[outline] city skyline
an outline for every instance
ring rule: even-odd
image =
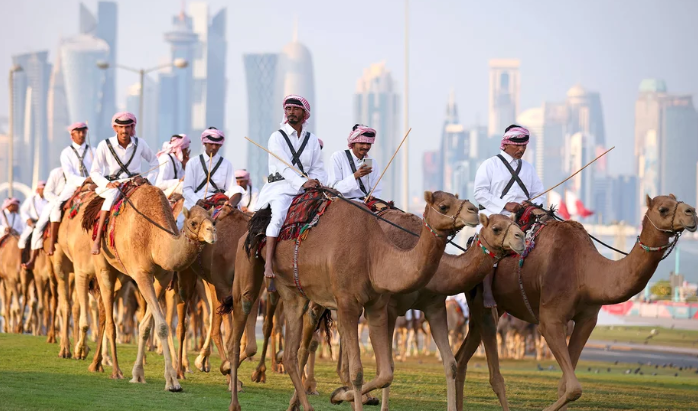
[[[441,2],[428,7],[410,2],[411,16],[420,15],[420,23],[413,25],[411,36],[411,78],[410,123],[412,127],[410,159],[418,168],[424,151],[437,148],[435,137],[442,121],[444,96],[452,87],[456,92],[462,123],[467,127],[485,123],[487,112],[487,80],[488,60],[495,58],[515,58],[521,61],[520,112],[562,95],[574,84],[583,84],[603,95],[607,144],[620,146],[611,156],[609,175],[633,172],[634,113],[632,108],[640,80],[653,76],[664,78],[676,94],[690,94],[698,90],[698,79],[685,73],[697,57],[682,52],[696,32],[687,18],[696,7],[694,3],[682,2],[659,6],[650,2],[639,2],[632,8],[592,1],[584,5],[559,5],[549,2],[521,5],[514,2],[506,3],[507,14],[495,12],[491,6],[469,3]],[[372,5],[372,13],[365,15],[347,6],[338,6],[341,13],[331,12],[328,5],[314,3],[300,6],[292,13],[278,11],[278,2],[263,1],[228,13],[227,27],[229,96],[227,121],[235,126],[235,138],[243,134],[249,109],[245,105],[242,51],[261,52],[280,49],[291,35],[294,17],[298,17],[299,36],[313,53],[318,94],[313,106],[321,108],[316,132],[327,144],[326,151],[342,148],[344,129],[352,124],[351,98],[354,81],[369,63],[386,60],[399,86],[402,82],[401,43],[402,8],[394,5]],[[118,1],[120,11],[118,52],[120,63],[139,67],[158,62],[168,54],[161,36],[169,27],[169,17],[177,12],[179,5],[156,1],[150,6],[164,12],[142,16],[135,11],[136,2]],[[68,15],[44,2],[29,0],[26,5],[17,6],[19,14],[41,7],[61,18],[61,29],[50,21],[39,20],[46,33],[74,34],[69,23],[77,21],[77,2],[66,2],[59,8],[69,10]],[[341,34],[344,30],[332,30],[359,15],[373,29],[370,36]],[[17,44],[0,43],[12,53],[33,49],[50,49],[53,62],[55,40],[31,43],[22,36]],[[594,24],[595,30],[574,34],[559,16],[575,16]],[[117,73],[118,105],[123,108],[128,87],[135,79],[127,73]],[[468,46],[467,60],[445,52],[449,38]],[[505,33],[492,33],[478,41],[484,29],[494,23],[513,27]],[[634,22],[654,19],[664,29],[646,33]],[[519,16],[525,16],[529,24],[523,30],[514,23]],[[419,173],[412,172],[410,186],[421,187]],[[224,7],[226,2],[210,1],[210,9]],[[243,154],[232,159],[240,167],[245,163]],[[263,32],[260,36],[247,36],[252,27]],[[455,23],[465,17],[473,24],[462,25]],[[6,101],[0,100],[0,110],[6,111]],[[429,79],[429,83],[420,85],[419,78]],[[381,38],[380,45],[368,38]]]

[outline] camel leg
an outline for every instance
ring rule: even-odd
[[[256,335],[255,325],[256,327],[256,320],[257,316],[255,315],[259,309],[259,299],[253,304],[251,311],[252,315],[249,315],[247,319],[245,333],[246,342],[243,355],[241,357],[240,361],[247,360],[252,360],[252,358],[257,352]]]
[[[500,372],[499,363],[497,343],[496,334],[497,336],[497,325],[493,317],[491,309],[481,309],[482,331],[482,340],[486,354],[490,379],[490,385],[497,396],[504,411],[508,411],[509,409],[504,380]]]
[[[303,316],[302,321],[301,337],[298,351],[299,363],[299,370],[301,378],[301,381],[304,387],[303,391],[308,395],[315,395],[307,389],[305,382],[305,366],[306,366],[309,354],[309,348],[319,321],[321,312],[324,312],[324,307],[310,302],[306,315]],[[289,409],[296,409],[300,406],[298,392],[294,391],[292,399],[291,398]],[[289,338],[289,332],[286,333],[286,338]]]
[[[49,291],[50,292],[48,305],[49,315],[47,329],[47,343],[56,343],[55,331],[56,314],[58,298],[57,293],[57,283],[54,275],[51,275],[48,281]]]
[[[75,354],[74,358],[82,360],[86,358],[88,351],[86,340],[88,328],[89,328],[88,319],[89,298],[88,297],[88,283],[89,281],[86,273],[76,270],[75,275],[75,289],[77,294],[79,307],[79,316],[77,317],[79,325],[79,333],[75,348]]]
[[[207,331],[207,335],[199,354],[195,360],[195,366],[202,372],[210,372],[210,357],[211,351],[210,347],[214,325],[214,318],[218,315],[218,330],[220,330],[220,314],[217,314],[217,310],[215,310],[213,306],[215,299],[213,296],[213,286],[205,282],[204,283],[204,287],[206,298],[205,305],[209,306],[209,327]],[[222,356],[220,360],[224,360]]]
[[[598,310],[593,310],[593,311],[582,316],[575,318],[575,326],[568,345],[568,350],[573,367],[576,368],[579,358],[588,339],[594,328],[595,328],[598,316]],[[558,396],[561,397],[566,394],[566,387],[565,380],[561,379],[558,389]],[[559,410],[566,411],[568,405],[565,405]]]
[[[175,294],[175,290],[166,289],[164,293],[165,313],[166,323],[168,327],[168,336],[167,343],[172,354],[172,361],[177,368],[180,363],[180,359],[178,356],[178,350],[175,349],[174,344],[174,340],[175,330],[173,329],[174,313],[177,308],[179,302]]]
[[[4,306],[4,317],[3,332],[7,334],[11,329],[11,307],[12,293],[10,288],[6,281],[3,281],[2,283]]]
[[[358,321],[360,314],[360,307],[354,307],[355,303],[342,301],[338,306],[337,314],[339,323],[338,326],[344,349],[346,350],[345,358],[349,367],[349,379],[352,385],[353,404],[355,411],[363,411],[363,406],[362,401],[363,371],[360,356],[360,352],[358,340]],[[338,404],[349,399],[344,394],[350,391],[350,387],[340,387],[333,392],[330,396],[330,401],[334,404]]]
[[[46,278],[41,275],[35,275],[35,281],[37,300],[37,319],[39,319],[38,327],[36,335],[42,335],[48,328],[49,315],[48,304],[48,292]]]
[[[447,385],[447,407],[448,411],[456,411],[456,391],[455,387],[456,383],[457,363],[449,345],[448,336],[448,332],[447,315],[445,306],[442,301],[439,306],[429,307],[423,312],[428,321],[432,336],[442,359]]]
[[[107,355],[104,331],[105,331],[106,313],[99,288],[100,287],[91,291],[97,303],[98,311],[98,324],[96,328],[97,340],[97,344],[95,350],[95,354],[92,362],[88,368],[89,372],[105,372],[102,363],[103,358]]]
[[[181,379],[185,379],[185,373],[191,371],[185,366],[186,354],[186,346],[187,324],[186,320],[189,305],[195,292],[197,278],[194,273],[188,270],[185,270],[178,273],[179,300],[177,304],[178,325],[177,326],[177,336],[179,345],[177,355],[177,377]]]
[[[574,366],[570,356],[566,342],[566,322],[559,319],[556,314],[548,313],[542,311],[540,321],[540,329],[563,373],[562,380],[559,387],[564,385],[565,391],[555,403],[545,409],[545,411],[558,411],[567,403],[577,400],[582,395],[582,388],[574,373]]]
[[[93,258],[95,269],[97,279],[101,297],[103,303],[105,315],[105,328],[104,335],[107,337],[112,354],[112,373],[110,378],[115,379],[123,379],[123,374],[118,364],[118,360],[116,344],[116,328],[113,315],[114,299],[114,291],[117,273],[114,269],[108,266],[104,257],[99,256]]]
[[[21,335],[24,331],[24,315],[28,304],[30,299],[31,288],[31,284],[33,280],[33,275],[31,271],[24,269],[20,269],[20,291],[23,298],[20,299],[18,294],[19,308],[19,320],[16,325],[15,332]],[[31,316],[26,320],[29,324],[31,321]]]
[[[456,383],[456,405],[458,411],[463,411],[464,393],[464,387],[468,362],[472,357],[476,351],[481,341],[483,324],[482,319],[485,310],[483,309],[481,293],[479,292],[477,297],[479,301],[477,304],[468,296],[468,305],[470,308],[470,325],[464,341],[461,345],[456,355],[457,366]]]
[[[266,359],[266,355],[273,329],[274,316],[279,300],[278,293],[268,293],[267,298],[266,309],[263,324],[263,344],[259,363],[252,375],[252,382],[265,383],[266,381],[266,367],[265,363]],[[272,350],[272,358],[275,354]]]
[[[307,366],[302,368],[302,375],[304,383],[304,387],[308,395],[319,395],[317,388],[317,382],[315,376],[315,364],[318,348],[320,344],[320,339],[317,333],[313,332],[313,335],[308,350]]]
[[[73,340],[77,342],[79,339],[79,323],[78,319],[80,318],[80,306],[76,288],[75,285],[74,275],[73,273],[71,284],[72,285],[71,290],[72,312],[73,323],[72,326],[73,336]]]
[[[54,271],[56,274],[56,284],[59,306],[60,306],[59,311],[62,318],[62,326],[60,331],[61,335],[60,340],[60,345],[59,358],[70,358],[71,356],[69,333],[70,316],[69,295],[70,297],[69,289],[68,272],[62,269],[60,261],[63,253],[60,251],[54,255],[54,261],[57,261],[54,267]]]

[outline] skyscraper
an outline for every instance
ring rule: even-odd
[[[376,141],[371,150],[370,156],[376,158],[381,168],[385,167],[399,144],[399,115],[401,108],[400,101],[392,75],[386,68],[384,63],[377,63],[372,65],[364,71],[364,75],[357,81],[356,93],[354,97],[354,122],[368,125],[377,130],[377,136]],[[387,200],[396,199],[400,191],[399,169],[401,171],[400,160],[397,156],[393,163],[383,177],[383,197]]]
[[[14,179],[27,185],[34,186],[38,180],[48,175],[48,164],[46,160],[49,152],[49,148],[47,132],[47,103],[48,89],[52,66],[48,61],[48,51],[37,52],[12,56],[13,63],[22,67],[23,71],[15,72],[13,76],[13,114],[14,156],[15,170]]]
[[[470,135],[465,128],[459,121],[457,106],[455,100],[455,92],[450,92],[446,110],[446,116],[442,130],[441,147],[440,158],[442,162],[441,177],[439,183],[439,187],[445,191],[465,195],[469,192],[467,185],[469,181],[470,174],[469,169],[469,153],[470,143],[469,139]]]
[[[143,136],[141,137],[146,140],[150,148],[156,152],[160,149],[163,140],[169,141],[168,136],[158,136],[158,84],[146,75],[144,79],[145,91],[143,99],[144,103],[143,118],[137,121],[142,124]],[[126,110],[132,113],[140,113],[140,82],[131,85],[128,89],[126,100]]]
[[[266,148],[269,136],[278,129],[278,122],[282,112],[281,103],[274,100],[278,57],[277,53],[262,53],[258,54],[243,54],[243,59],[245,70],[247,91],[248,123],[248,137]],[[252,144],[247,144],[247,169],[250,173],[253,185],[260,187],[265,183],[268,175],[268,154]],[[228,147],[234,149],[232,145]]]
[[[293,40],[284,47],[278,59],[276,76],[275,97],[276,104],[280,107],[285,96],[291,94],[297,94],[302,96],[307,99],[311,106],[312,114],[307,124],[308,127],[311,132],[317,133],[319,131],[315,127],[317,117],[319,112],[317,102],[315,99],[313,66],[311,53],[306,46],[298,42],[297,31],[294,31]]]
[[[155,146],[159,147],[161,142],[167,139],[174,134],[184,133],[193,135],[192,122],[193,64],[196,46],[198,38],[192,27],[192,19],[182,11],[173,18],[173,28],[165,34],[165,39],[171,46],[171,61],[181,58],[190,63],[186,68],[180,68],[159,75],[160,83],[158,125],[159,132]],[[200,150],[200,143],[197,138],[192,138],[191,152],[196,153]]]
[[[190,63],[192,67],[192,132],[197,135],[211,125],[223,130],[225,129],[225,112],[227,80],[225,75],[226,66],[227,43],[225,38],[227,9],[221,10],[209,20],[208,2],[192,2],[189,6],[193,32],[199,37],[194,47],[193,59]]]
[[[56,54],[56,60],[51,73],[47,98],[47,129],[50,153],[59,153],[69,141],[66,128],[71,122],[68,108],[67,99],[62,68],[61,53]],[[49,155],[47,160],[49,170],[54,168],[60,166],[60,160],[58,155]]]
[[[636,166],[639,166],[640,157],[643,153],[647,133],[651,130],[657,131],[659,127],[660,108],[661,100],[667,95],[667,90],[665,82],[659,79],[643,79],[640,84],[638,98],[635,104],[635,130],[634,153],[636,160]]]
[[[506,127],[514,123],[519,111],[519,100],[520,86],[519,69],[520,61],[515,59],[494,59],[489,62],[490,71],[489,86],[489,116],[488,131],[489,135],[501,135]]]

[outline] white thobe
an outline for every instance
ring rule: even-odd
[[[165,191],[178,185],[181,187],[180,181],[184,176],[184,170],[180,161],[174,154],[168,153],[164,153],[157,157],[160,165],[158,174],[156,179],[154,185]]]
[[[4,236],[6,228],[11,228],[17,233],[22,233],[24,229],[25,225],[20,214],[18,213],[11,213],[7,210],[2,210],[2,214],[0,216],[0,236]]]
[[[226,196],[230,197],[235,194],[243,194],[244,190],[236,184],[233,165],[230,161],[217,154],[209,161],[209,156],[205,153],[190,159],[185,170],[185,175],[183,185],[183,195],[185,199],[184,206],[188,209],[192,208],[198,200],[211,197],[217,192],[223,191]],[[208,183],[208,191],[206,191],[206,183],[209,172],[216,168],[219,161],[221,161],[220,165],[216,171],[212,174]],[[203,160],[204,166],[201,165]]]
[[[477,202],[486,209],[479,211],[485,215],[498,214],[511,215],[508,211],[503,209],[508,202],[520,203],[529,199],[518,184],[514,182],[507,194],[502,196],[504,189],[513,177],[499,157],[495,156],[484,161],[477,171],[474,183],[474,196]],[[526,187],[531,198],[543,192],[544,187],[533,166],[524,160],[517,160],[502,150],[500,153],[509,163],[515,171],[518,166],[518,161],[523,162],[518,176]]]
[[[279,174],[285,179],[271,183],[266,183],[259,194],[256,210],[262,209],[271,206],[272,216],[265,234],[270,237],[277,237],[282,226],[294,197],[303,192],[302,186],[309,179],[300,175],[291,168],[273,156],[269,155],[268,164],[270,175]],[[281,127],[287,135],[294,149],[298,152],[307,132],[310,136],[308,142],[300,156],[300,160],[306,174],[311,179],[318,179],[322,185],[326,185],[327,179],[318,138],[303,127],[300,137],[294,128],[288,124],[282,124]],[[292,155],[289,147],[281,133],[277,131],[270,136],[268,143],[268,149],[287,163],[292,165]]]
[[[107,177],[115,176],[120,173],[115,181],[121,183],[128,180],[130,178],[127,173],[121,172],[121,168],[109,149],[105,140],[99,143],[96,152],[95,159],[92,165],[90,175],[93,181],[98,187],[97,194],[105,199],[101,211],[109,211],[119,193],[118,189],[114,188],[108,189],[105,187],[111,182]],[[145,160],[150,170],[145,178],[152,182],[156,181],[158,173],[158,159],[149,147],[144,139],[138,139],[138,147],[135,146],[135,137],[132,137],[128,145],[124,148],[119,144],[117,136],[109,138],[110,143],[119,159],[125,166],[136,149],[133,159],[127,167],[129,173],[136,175],[142,171],[141,165]]]
[[[21,250],[25,248],[27,241],[43,212],[43,210],[47,208],[48,201],[37,193],[36,193],[25,200],[20,207],[20,214],[22,219],[25,223],[25,226],[18,241],[18,246]],[[30,219],[34,221],[32,225],[26,223]]]
[[[46,185],[44,189],[44,198],[49,202],[43,209],[38,220],[33,229],[33,234],[31,244],[31,249],[39,249],[43,248],[43,232],[45,227],[49,220],[54,208],[58,208],[60,213],[60,206],[62,202],[58,201],[67,181],[67,178],[61,166],[52,170],[49,174]],[[20,241],[20,248],[24,248],[26,244]]]
[[[61,204],[70,199],[73,195],[76,189],[78,189],[89,175],[95,156],[95,149],[84,144],[79,145],[72,141],[71,145],[63,149],[60,156],[61,166],[66,179],[63,189],[57,198],[53,200],[50,206],[51,210],[50,221],[55,222],[61,221]]]
[[[380,169],[375,159],[373,159],[373,171],[369,174],[358,179],[355,178],[350,164],[346,154],[346,149],[332,154],[330,164],[328,181],[330,186],[339,191],[345,198],[356,199],[366,197],[371,190],[376,184],[380,174],[375,171]],[[351,155],[356,170],[363,164],[359,158],[355,156],[352,150],[348,150]],[[382,191],[382,184],[378,181],[378,185],[371,195],[379,199]],[[363,183],[366,193],[361,190],[359,180]]]
[[[255,209],[258,200],[259,192],[260,191],[256,188],[249,185],[248,186],[244,193],[239,203],[238,204],[238,208],[246,207],[249,211]]]

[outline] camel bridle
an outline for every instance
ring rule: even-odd
[[[504,246],[509,230],[512,226],[513,222],[509,223],[504,231],[500,247],[499,248],[501,255],[498,255],[491,251],[489,245],[485,239],[484,236],[478,235],[478,241],[483,252],[491,257],[495,260],[494,263],[495,266],[504,258],[510,254],[505,251]],[[486,243],[483,245],[482,243]]]
[[[425,214],[423,217],[424,225],[431,231],[433,235],[439,238],[443,237],[447,237],[450,235],[452,239],[461,229],[456,227],[457,220],[465,204],[469,200],[465,199],[460,202],[457,211],[454,216],[449,215],[443,213],[436,209],[433,205],[428,205],[432,210],[438,214],[446,218],[451,219],[453,223],[451,228],[450,233],[445,236],[438,233],[427,223]]]
[[[637,237],[637,243],[645,252],[654,252],[668,250],[660,261],[664,260],[671,254],[683,232],[683,228],[678,230],[674,229],[675,225],[675,220],[678,208],[683,202],[677,200],[672,215],[670,229],[659,228],[652,220],[649,215],[649,209],[645,216],[645,217],[656,230],[663,233],[669,234],[669,238],[673,237],[673,239],[666,244],[661,246],[649,246],[641,242],[639,234]]]

